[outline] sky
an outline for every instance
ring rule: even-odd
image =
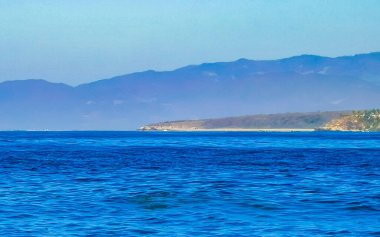
[[[0,81],[28,79],[42,79],[74,85],[125,74],[152,69],[161,71],[170,70],[187,65],[208,62],[233,61],[240,58],[257,59],[275,59],[304,54],[314,54],[333,57],[338,56],[380,51],[380,0],[211,0],[21,0],[0,0]]]

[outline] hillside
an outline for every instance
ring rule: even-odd
[[[328,123],[323,127],[325,130],[342,131],[380,131],[380,109],[373,109],[375,110],[355,111],[351,114],[342,116],[339,118],[334,119]]]
[[[177,121],[157,123],[144,126],[140,130],[147,131],[161,130],[176,131],[185,131],[208,130],[227,130],[250,129],[293,129],[314,129],[322,127],[329,122],[352,113],[347,111],[335,111],[333,112],[324,112],[302,113],[287,113],[279,114],[257,115],[232,117],[215,119],[196,120],[184,121]]]
[[[241,59],[231,62],[221,62],[187,66],[176,70],[163,72],[149,71],[130,74],[97,81],[75,87],[41,80],[11,81],[0,83],[0,130],[24,129],[29,130],[130,130],[159,121],[171,121],[186,118],[194,120],[201,118],[216,118],[254,114],[269,114],[295,112],[359,110],[379,107],[380,95],[380,52],[332,58],[310,55],[304,55],[276,60],[255,60]]]

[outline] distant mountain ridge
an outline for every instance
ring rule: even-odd
[[[329,111],[367,109],[379,107],[380,95],[380,52],[332,58],[310,55],[303,55],[277,60],[255,60],[241,59],[232,62],[208,63],[183,67],[173,71],[157,72],[152,70],[120,76],[81,85],[74,87],[59,83],[52,83],[42,80],[7,81],[0,83],[0,129],[5,130],[21,129],[32,130],[128,130],[159,121],[237,116],[247,114],[260,114],[294,112]]]

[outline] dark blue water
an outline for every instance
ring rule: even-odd
[[[0,236],[7,236],[192,236],[380,236],[380,133],[221,133],[153,133],[131,132],[1,132],[0,137]]]

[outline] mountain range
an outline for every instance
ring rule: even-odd
[[[92,82],[74,87],[61,83],[54,83],[37,79],[0,82],[0,130],[129,130],[138,128],[143,125],[163,121],[187,119],[213,118],[254,114],[294,112],[333,111],[379,108],[380,100],[380,52],[332,58],[312,55],[303,55],[277,60],[255,60],[241,59],[231,62],[208,63],[188,66],[171,71],[148,71],[129,74]]]

